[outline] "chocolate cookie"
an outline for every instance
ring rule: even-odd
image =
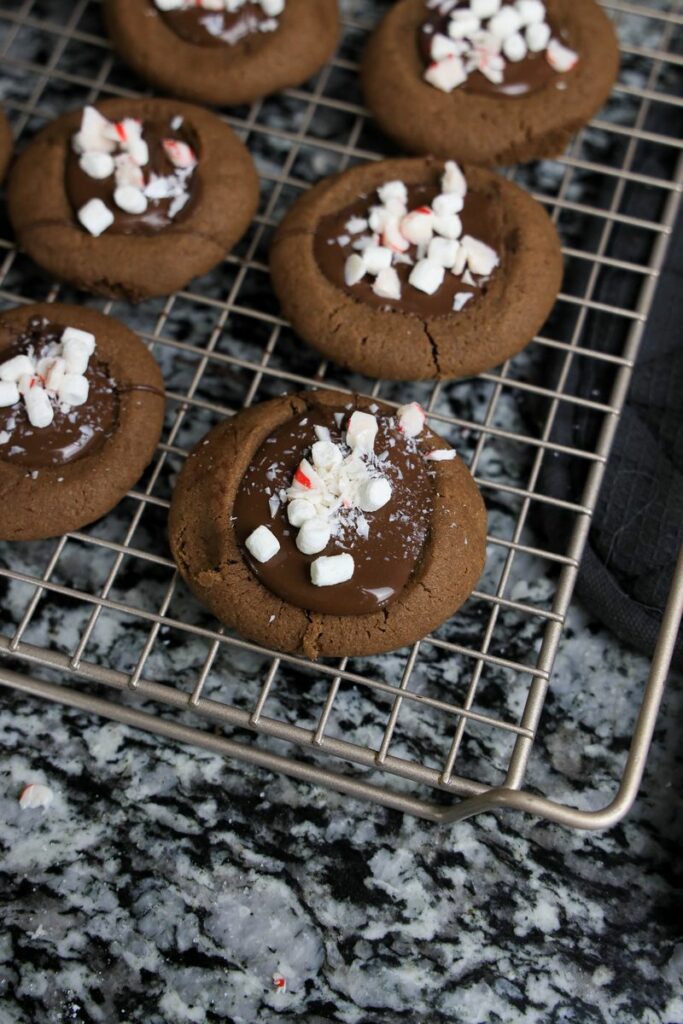
[[[3,181],[11,156],[13,145],[13,139],[10,125],[4,112],[0,107],[0,183]]]
[[[161,373],[147,349],[130,330],[112,318],[78,306],[41,304],[0,312],[0,539],[23,540],[55,536],[84,526],[110,511],[137,481],[152,456],[161,433],[165,405]]]
[[[8,182],[9,214],[20,245],[46,271],[90,292],[133,300],[172,293],[219,263],[245,231],[256,209],[258,194],[256,171],[246,149],[226,124],[209,112],[177,101],[116,99],[63,116],[40,132],[18,159]]]
[[[161,90],[199,102],[226,106],[247,103],[281,89],[301,84],[323,65],[335,49],[339,29],[337,0],[226,0],[225,4],[195,0],[105,0],[105,15],[109,33],[116,49],[137,73]]]
[[[564,149],[572,133],[582,126],[606,100],[618,72],[619,58],[617,42],[609,19],[592,0],[432,0],[399,0],[382,20],[367,45],[362,64],[362,79],[366,102],[383,130],[409,151],[435,154],[481,164],[509,164],[557,154]]]
[[[562,277],[562,258],[556,230],[543,208],[520,188],[489,171],[426,158],[383,161],[355,167],[341,175],[323,180],[293,205],[273,238],[270,261],[273,284],[285,315],[304,339],[335,362],[371,377],[405,380],[459,378],[491,368],[520,350],[540,328],[554,303]]]
[[[457,454],[425,426],[425,414],[415,402],[396,411],[367,399],[331,392],[314,391],[283,397],[247,410],[211,430],[189,456],[174,491],[169,522],[171,548],[179,570],[196,595],[220,619],[247,638],[270,647],[311,657],[369,655],[413,643],[452,615],[472,591],[481,572],[485,555],[486,511],[475,483]]]

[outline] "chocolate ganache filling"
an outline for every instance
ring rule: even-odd
[[[478,69],[471,70],[464,81],[455,87],[470,93],[500,97],[515,98],[541,90],[551,82],[558,83],[558,72],[567,68],[553,68],[547,56],[546,47],[551,38],[560,40],[565,46],[569,45],[567,32],[546,14],[546,23],[550,31],[545,45],[539,50],[531,50],[526,43],[516,42],[520,48],[513,59],[506,58],[503,50],[502,59],[498,58],[501,74],[488,76]],[[450,40],[449,27],[454,12],[464,12],[470,9],[471,0],[459,0],[455,3],[437,5],[428,12],[418,31],[418,46],[426,69],[435,61],[433,47],[435,36]],[[490,55],[485,46],[476,45],[469,53],[474,53],[482,65],[490,62]],[[515,0],[502,0],[500,10],[507,8],[516,9]],[[539,34],[539,46],[543,38],[540,34],[542,30],[537,26],[530,30]],[[525,28],[523,24],[515,34],[524,38]],[[456,46],[462,40],[455,39]],[[519,59],[519,52],[525,55]]]
[[[24,402],[20,401],[10,406],[0,407],[0,460],[12,462],[33,470],[62,465],[95,453],[117,429],[119,414],[119,400],[116,382],[111,377],[107,366],[95,357],[91,357],[85,374],[89,387],[87,400],[81,405],[68,407],[53,399],[54,418],[47,427],[35,427],[31,425]],[[27,355],[36,363],[48,356],[62,338],[64,327],[39,318],[31,318],[26,329],[11,345],[0,352],[0,365],[19,355]]]
[[[370,472],[386,479],[391,486],[391,498],[378,511],[362,512],[356,507],[337,509],[328,545],[314,555],[303,554],[296,544],[297,530],[289,523],[286,493],[304,456],[311,458],[311,448],[319,436],[315,428],[327,428],[331,442],[341,446],[342,453],[351,454],[344,431],[355,406],[335,410],[322,407],[281,425],[260,446],[240,483],[233,510],[234,528],[246,562],[261,582],[284,601],[309,611],[337,615],[358,615],[375,612],[393,601],[403,590],[419,564],[429,532],[435,497],[433,470],[415,440],[403,433],[394,417],[377,414],[377,432],[372,453],[362,456]],[[355,566],[352,578],[332,586],[316,586],[311,581],[311,564],[321,556],[337,556],[344,553],[351,554]],[[281,545],[275,555],[263,563],[254,559],[244,543],[258,527],[266,525]]]
[[[314,239],[314,253],[318,264],[325,276],[336,286],[355,299],[378,309],[391,309],[425,318],[451,314],[460,302],[464,306],[469,300],[473,301],[486,292],[488,275],[445,273],[442,282],[432,295],[410,285],[409,278],[414,266],[422,256],[417,245],[410,245],[403,255],[405,262],[393,262],[400,282],[401,295],[397,300],[378,295],[373,289],[373,279],[367,276],[349,287],[345,280],[345,265],[349,256],[357,251],[358,236],[350,233],[348,229],[355,219],[366,220],[371,206],[376,200],[376,196],[361,195],[356,201],[339,212],[325,216],[318,223]],[[480,193],[468,191],[464,199],[464,205],[459,214],[462,224],[462,234],[472,236],[499,252],[501,247],[502,232],[501,213],[497,204]],[[408,210],[429,206],[440,193],[438,185],[419,185],[407,186]],[[456,301],[456,295],[463,297]]]
[[[234,11],[217,11],[204,8],[199,4],[193,3],[174,10],[163,11],[161,15],[166,24],[183,40],[197,46],[216,47],[234,46],[243,41],[247,50],[255,40],[249,38],[261,33],[268,33],[277,29],[278,22],[264,10],[259,2],[247,2]]]
[[[142,140],[147,144],[148,161],[139,167],[124,147],[118,146],[112,155],[117,168],[104,178],[94,177],[84,169],[83,155],[70,148],[65,167],[65,184],[67,197],[76,215],[92,200],[100,200],[112,214],[114,220],[105,229],[108,234],[153,235],[189,217],[200,198],[200,184],[195,165],[184,168],[173,162],[171,155],[176,155],[172,143],[180,144],[176,149],[182,156],[188,149],[199,159],[199,142],[196,132],[181,117],[168,120],[145,120],[142,125]],[[143,212],[133,212],[120,206],[118,187],[128,181],[135,182],[135,190],[145,195],[146,207]]]

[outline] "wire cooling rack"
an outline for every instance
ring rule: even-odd
[[[267,277],[267,243],[284,210],[313,180],[391,151],[363,109],[356,74],[366,34],[388,3],[350,0],[343,4],[344,38],[334,59],[305,86],[233,111],[225,118],[248,144],[262,175],[262,205],[247,237],[217,270],[178,294],[134,308],[78,295],[77,299],[127,321],[148,343],[165,373],[169,410],[163,440],[147,474],[116,510],[96,524],[53,541],[0,546],[0,684],[40,696],[439,821],[454,821],[489,807],[514,807],[579,827],[601,827],[618,820],[631,804],[639,783],[683,605],[683,561],[679,565],[628,758],[614,801],[598,811],[577,810],[522,788],[590,520],[680,197],[680,57],[683,20],[674,7],[605,2],[622,40],[622,71],[611,100],[562,157],[509,172],[546,206],[562,233],[566,266],[564,289],[544,331],[520,356],[471,382],[401,385],[364,380],[326,364],[299,342],[279,315]],[[175,475],[193,444],[213,423],[258,400],[310,385],[359,390],[393,403],[418,398],[428,410],[434,427],[454,442],[476,476],[490,510],[487,571],[469,602],[450,622],[406,651],[369,659],[315,663],[267,651],[227,633],[192,598],[178,579],[165,542],[166,515]],[[19,144],[63,110],[106,96],[138,96],[143,88],[111,53],[95,0],[4,0],[0,13],[1,90]],[[75,300],[68,288],[45,280],[14,247],[8,225],[1,225],[0,300],[4,306],[41,300]],[[568,502],[543,491],[543,469],[553,457],[575,460],[585,469],[584,491]],[[556,440],[557,414],[569,404],[595,420],[595,444],[586,450]],[[537,511],[548,505],[563,509],[572,529],[560,551],[543,545],[534,526]],[[604,382],[590,398],[572,393],[572,369],[581,359],[598,361]]]

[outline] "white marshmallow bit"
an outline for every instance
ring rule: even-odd
[[[141,169],[128,153],[121,153],[114,157],[115,171],[115,180],[117,186],[131,186],[140,189],[144,188],[144,175]]]
[[[458,239],[462,233],[462,223],[458,214],[454,214],[436,216],[434,220],[434,229],[436,234],[448,239]]]
[[[445,192],[436,196],[432,203],[432,208],[436,216],[448,216],[454,214],[460,213],[464,205],[464,201],[462,195],[457,192]]]
[[[499,258],[495,250],[481,241],[466,234],[462,239],[461,243],[466,255],[469,268],[472,273],[483,276],[488,276],[495,268],[499,263]]]
[[[31,425],[37,428],[42,428],[48,426],[52,422],[54,415],[53,407],[47,394],[47,392],[37,383],[28,389],[24,396],[24,401],[28,417]]]
[[[377,189],[378,196],[382,203],[386,205],[391,200],[395,200],[404,206],[407,204],[408,196],[407,189],[404,183],[399,180],[393,180],[385,183]]]
[[[428,207],[424,206],[416,209],[407,214],[401,221],[400,228],[402,235],[411,243],[415,245],[427,245],[433,236],[434,212]]]
[[[448,26],[448,32],[451,39],[458,40],[470,37],[480,29],[480,20],[471,10],[466,9],[462,10],[456,10],[452,12],[451,19]]]
[[[368,226],[374,233],[378,234],[383,233],[389,214],[388,210],[383,206],[379,206],[375,205],[370,208],[368,218]]]
[[[351,414],[347,428],[346,440],[348,445],[354,450],[360,450],[368,453],[373,451],[375,439],[378,429],[376,416],[357,410]]]
[[[63,340],[62,345],[62,349],[66,372],[72,374],[84,374],[87,369],[90,356],[94,348],[89,347],[88,343],[76,337]]]
[[[431,451],[425,454],[425,459],[432,461],[450,461],[456,458],[456,451],[453,449],[440,449]]]
[[[89,383],[86,377],[81,374],[67,373],[61,377],[57,391],[59,400],[63,403],[72,406],[78,406],[83,404],[87,401],[89,390]]]
[[[33,365],[31,360],[25,355],[18,355],[0,365],[0,381],[12,382],[16,382],[23,376],[33,374]]]
[[[458,55],[459,51],[459,46],[453,39],[440,33],[436,33],[431,40],[430,54],[432,61],[437,63],[449,57]]]
[[[147,208],[148,202],[146,196],[141,190],[130,185],[123,185],[116,188],[114,192],[114,200],[117,206],[125,212],[134,215],[138,215],[144,213]]]
[[[272,532],[268,527],[261,525],[249,535],[245,542],[248,552],[259,562],[264,563],[270,560],[280,549],[280,543]]]
[[[163,12],[178,10],[182,8],[186,0],[155,0],[155,6]]]
[[[288,503],[287,509],[287,514],[289,523],[296,528],[300,527],[308,520],[314,517],[316,513],[314,505],[305,499],[301,498],[297,498]]]
[[[526,28],[525,33],[525,39],[529,52],[539,52],[546,49],[550,40],[551,32],[550,26],[546,23],[533,23]]]
[[[360,233],[366,230],[368,226],[368,222],[365,218],[357,217],[351,217],[345,225],[345,230],[351,235]]]
[[[366,272],[375,277],[382,270],[391,266],[392,256],[391,250],[384,246],[369,246],[363,252],[362,258]]]
[[[22,374],[17,383],[18,388],[20,395],[25,396],[33,385],[34,379],[33,369],[29,374]]]
[[[522,21],[519,13],[514,7],[507,5],[500,9],[498,13],[490,20],[487,27],[487,31],[500,40],[504,40],[509,36],[517,32],[522,25]]]
[[[359,282],[365,276],[366,268],[363,258],[359,254],[354,253],[347,258],[344,268],[344,279],[347,287],[351,287]]]
[[[392,494],[392,489],[389,481],[384,477],[367,480],[362,486],[360,491],[359,506],[363,512],[374,512],[385,506],[391,498]]]
[[[575,66],[578,60],[578,54],[569,48],[564,46],[559,40],[553,38],[548,45],[546,52],[546,58],[551,67],[556,71],[562,73],[569,71]]]
[[[426,420],[426,415],[424,409],[416,401],[397,408],[397,414],[400,430],[408,437],[415,437],[419,435],[424,427]]]
[[[429,259],[423,259],[416,263],[412,270],[409,278],[409,282],[412,286],[425,293],[430,295],[435,293],[442,283],[444,276],[444,267]]]
[[[429,65],[424,74],[424,80],[440,90],[447,93],[451,92],[465,81],[467,76],[463,62],[459,56],[454,55]]]
[[[16,382],[4,380],[0,382],[0,407],[8,407],[13,405],[20,400],[20,394]]]
[[[311,565],[311,582],[316,586],[327,586],[336,585],[352,579],[355,567],[352,556],[346,552],[335,556],[322,556],[316,559]]]
[[[88,356],[90,356],[94,353],[96,342],[95,335],[90,332],[68,326],[64,329],[61,336],[61,341],[63,346],[67,345],[73,342],[77,342],[87,350]]]
[[[474,296],[472,292],[459,292],[455,294],[453,301],[453,310],[456,312],[460,312],[464,307]]]
[[[73,148],[79,153],[91,152],[110,153],[115,149],[115,141],[107,137],[108,120],[92,106],[86,106],[82,113],[80,129],[73,137]]]
[[[64,359],[60,357],[56,357],[50,361],[50,364],[45,374],[45,388],[49,391],[54,392],[58,391],[61,382],[66,372],[66,363]]]
[[[285,0],[260,0],[261,6],[265,14],[269,17],[277,17],[283,13],[285,5]]]
[[[507,59],[512,62],[518,62],[522,60],[526,57],[528,51],[526,43],[523,36],[518,31],[504,39],[502,47],[502,52]]]
[[[314,431],[318,440],[331,441],[331,434],[329,429],[321,425],[314,425]]]
[[[373,286],[373,292],[380,297],[395,300],[401,299],[401,286],[399,277],[397,272],[392,266],[381,270],[375,279]]]
[[[444,166],[444,171],[441,180],[442,193],[456,193],[462,197],[466,196],[467,190],[467,183],[464,175],[457,163],[453,161],[447,161]]]
[[[471,0],[470,7],[472,13],[482,20],[493,17],[499,11],[501,4],[501,0]]]
[[[540,0],[516,0],[514,5],[520,17],[523,26],[545,22],[546,12],[545,4]]]
[[[19,798],[19,803],[22,810],[29,809],[46,808],[52,803],[54,796],[53,792],[48,786],[41,784],[28,784],[22,791]]]
[[[325,549],[330,540],[331,534],[327,519],[320,516],[314,516],[303,523],[296,537],[296,545],[299,551],[307,555],[317,554]]]
[[[342,454],[338,446],[330,441],[324,440],[318,440],[312,446],[311,453],[314,466],[318,469],[328,469],[340,464],[343,460]]]
[[[98,237],[111,226],[114,220],[114,215],[108,208],[101,199],[95,198],[89,201],[78,211],[77,216],[79,221],[86,230],[94,237]]]
[[[86,151],[81,156],[79,160],[79,166],[89,177],[100,180],[109,177],[114,171],[115,167],[114,160],[110,154],[93,151]]]
[[[436,237],[430,242],[427,257],[430,260],[447,269],[452,269],[455,264],[460,246],[457,240],[440,237]]]

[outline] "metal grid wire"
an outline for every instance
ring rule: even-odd
[[[676,11],[613,0],[605,3],[622,35],[623,67],[610,104],[557,160],[509,172],[547,207],[563,236],[567,273],[554,315],[525,353],[469,383],[401,385],[359,379],[319,360],[296,340],[278,312],[267,282],[267,241],[287,206],[318,177],[389,152],[361,104],[357,83],[358,58],[370,24],[387,4],[344,4],[344,39],[334,59],[307,84],[224,115],[255,156],[262,180],[262,206],[247,237],[217,270],[176,295],[131,309],[123,304],[79,298],[128,322],[147,342],[164,369],[168,402],[167,427],[149,472],[114,512],[99,523],[51,542],[5,545],[0,556],[0,593],[6,611],[0,618],[1,683],[34,693],[436,819],[457,818],[484,805],[490,792],[521,790],[598,490],[677,208],[681,144],[674,125],[683,103],[675,91],[683,18]],[[396,404],[417,396],[427,408],[435,428],[455,441],[483,491],[490,513],[488,570],[466,607],[449,623],[405,652],[373,659],[316,663],[266,651],[227,633],[197,606],[179,581],[165,543],[165,519],[175,474],[192,445],[217,420],[264,398],[309,385],[364,391]],[[109,50],[95,0],[67,4],[14,0],[0,10],[0,55],[6,107],[19,143],[61,111],[108,95],[135,96],[143,89]],[[67,287],[46,282],[14,247],[6,226],[1,237],[0,298],[2,305],[74,298]],[[568,457],[585,467],[584,492],[569,502],[543,492],[543,466],[555,457]],[[586,450],[555,440],[557,414],[568,402],[595,419],[595,445]],[[562,552],[542,546],[530,524],[543,504],[563,509],[573,527]],[[591,398],[573,394],[570,375],[577,360],[595,360],[603,370],[604,388]],[[615,303],[604,285],[615,272],[633,286]],[[618,345],[588,344],[602,323]],[[414,730],[435,736],[433,750],[412,741]],[[56,636],[51,626],[58,607],[70,627]],[[513,703],[495,694],[501,677],[515,694]],[[518,410],[529,401],[536,411],[538,430]],[[359,719],[349,722],[346,693],[353,692]],[[457,808],[443,796],[470,798]]]

